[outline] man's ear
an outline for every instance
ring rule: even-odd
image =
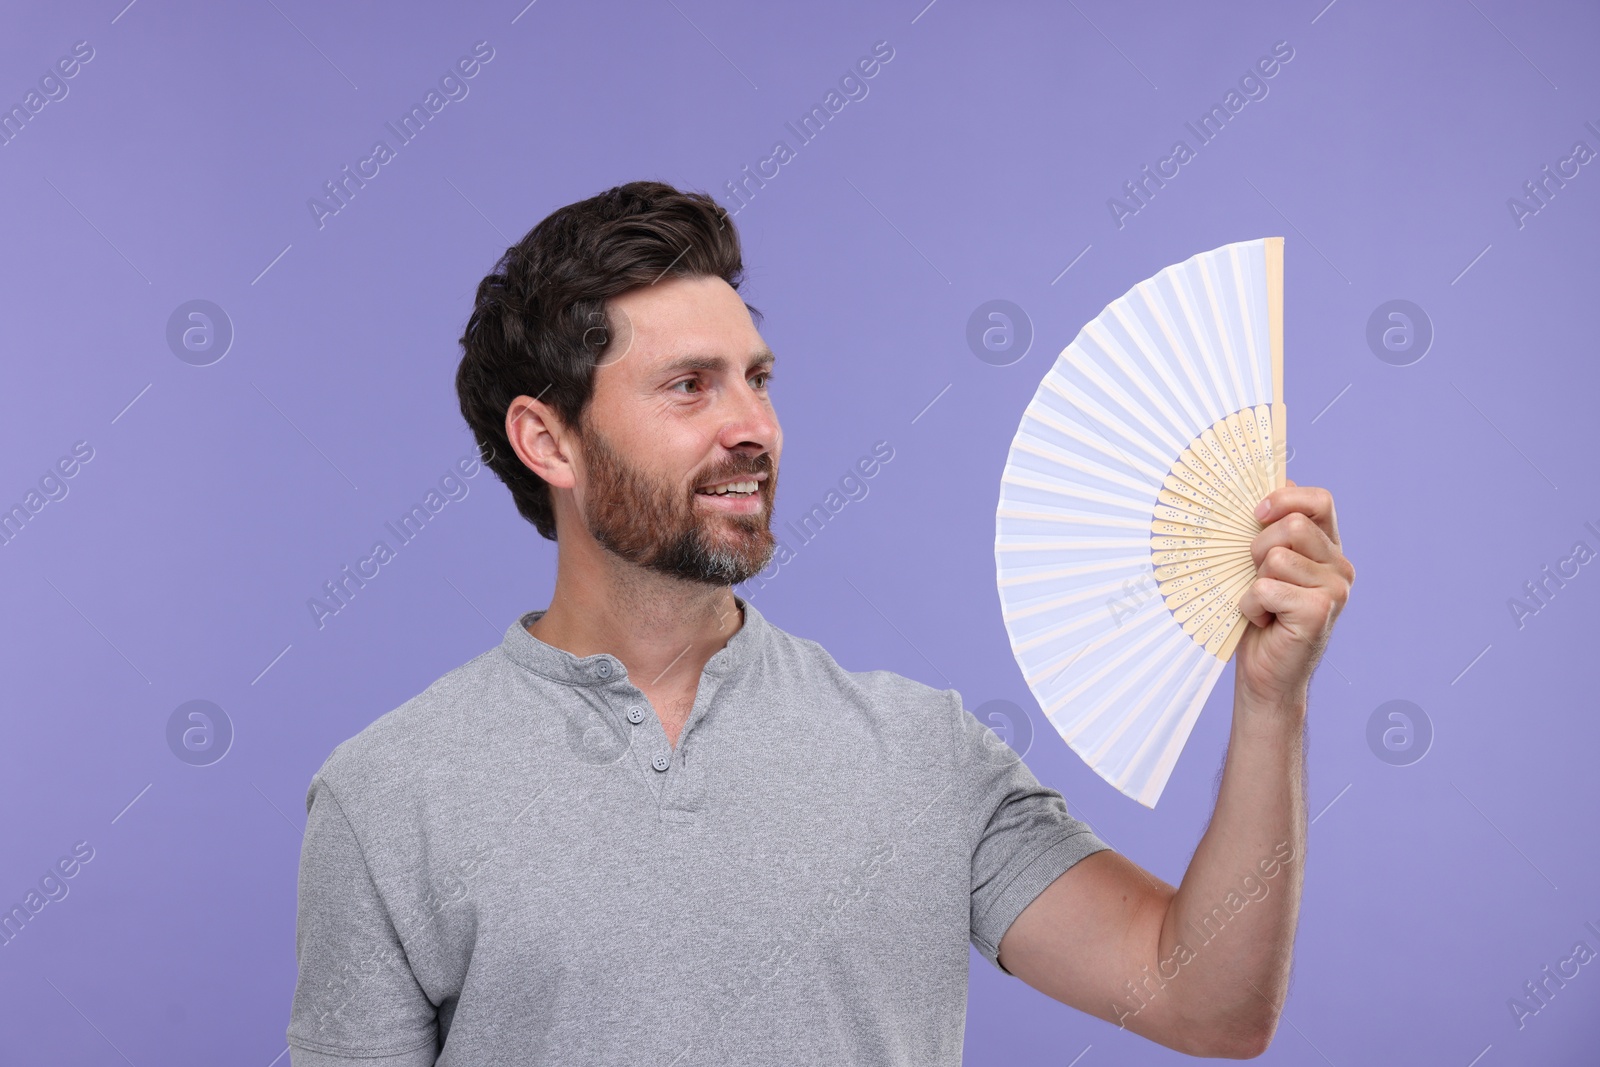
[[[507,439],[520,461],[553,488],[572,488],[576,483],[574,450],[577,444],[553,408],[530,396],[520,395],[513,400],[507,410],[505,428]]]

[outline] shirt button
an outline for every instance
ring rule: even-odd
[[[629,721],[635,725],[643,721],[644,715],[643,710],[637,706],[633,706],[628,708],[626,715]]]
[[[602,660],[596,667],[596,672],[600,677],[605,678],[610,676],[612,672],[612,668],[609,661]]]
[[[658,754],[652,761],[652,765],[655,770],[662,773],[668,769],[670,762],[668,758],[664,755]]]

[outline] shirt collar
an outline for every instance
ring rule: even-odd
[[[526,628],[546,613],[547,608],[524,613],[507,628],[500,648],[503,653],[522,667],[555,681],[573,685],[604,685],[627,677],[627,669],[620,659],[608,653],[598,653],[582,657],[548,644],[529,633]],[[770,625],[749,601],[735,593],[734,600],[743,609],[744,623],[720,650],[707,661],[704,672],[717,676],[731,674],[751,659],[754,650],[763,640]]]

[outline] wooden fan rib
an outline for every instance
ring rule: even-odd
[[[1237,448],[1231,444],[1231,432],[1225,418],[1203,432],[1192,449],[1206,461],[1230,497],[1238,507],[1241,516],[1251,515],[1258,500],[1249,485],[1248,476],[1236,455]]]
[[[1176,511],[1188,511],[1197,519],[1205,519],[1208,524],[1225,527],[1244,536],[1253,537],[1262,528],[1252,514],[1246,522],[1231,509],[1221,505],[1215,496],[1206,496],[1179,475],[1175,473],[1169,474],[1163,485],[1163,493],[1158,494],[1158,506],[1165,506]],[[1173,500],[1167,499],[1166,492],[1179,499]]]

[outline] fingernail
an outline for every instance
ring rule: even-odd
[[[1255,510],[1255,517],[1259,520],[1264,519],[1270,513],[1271,507],[1269,499],[1263,499],[1257,506]]]

